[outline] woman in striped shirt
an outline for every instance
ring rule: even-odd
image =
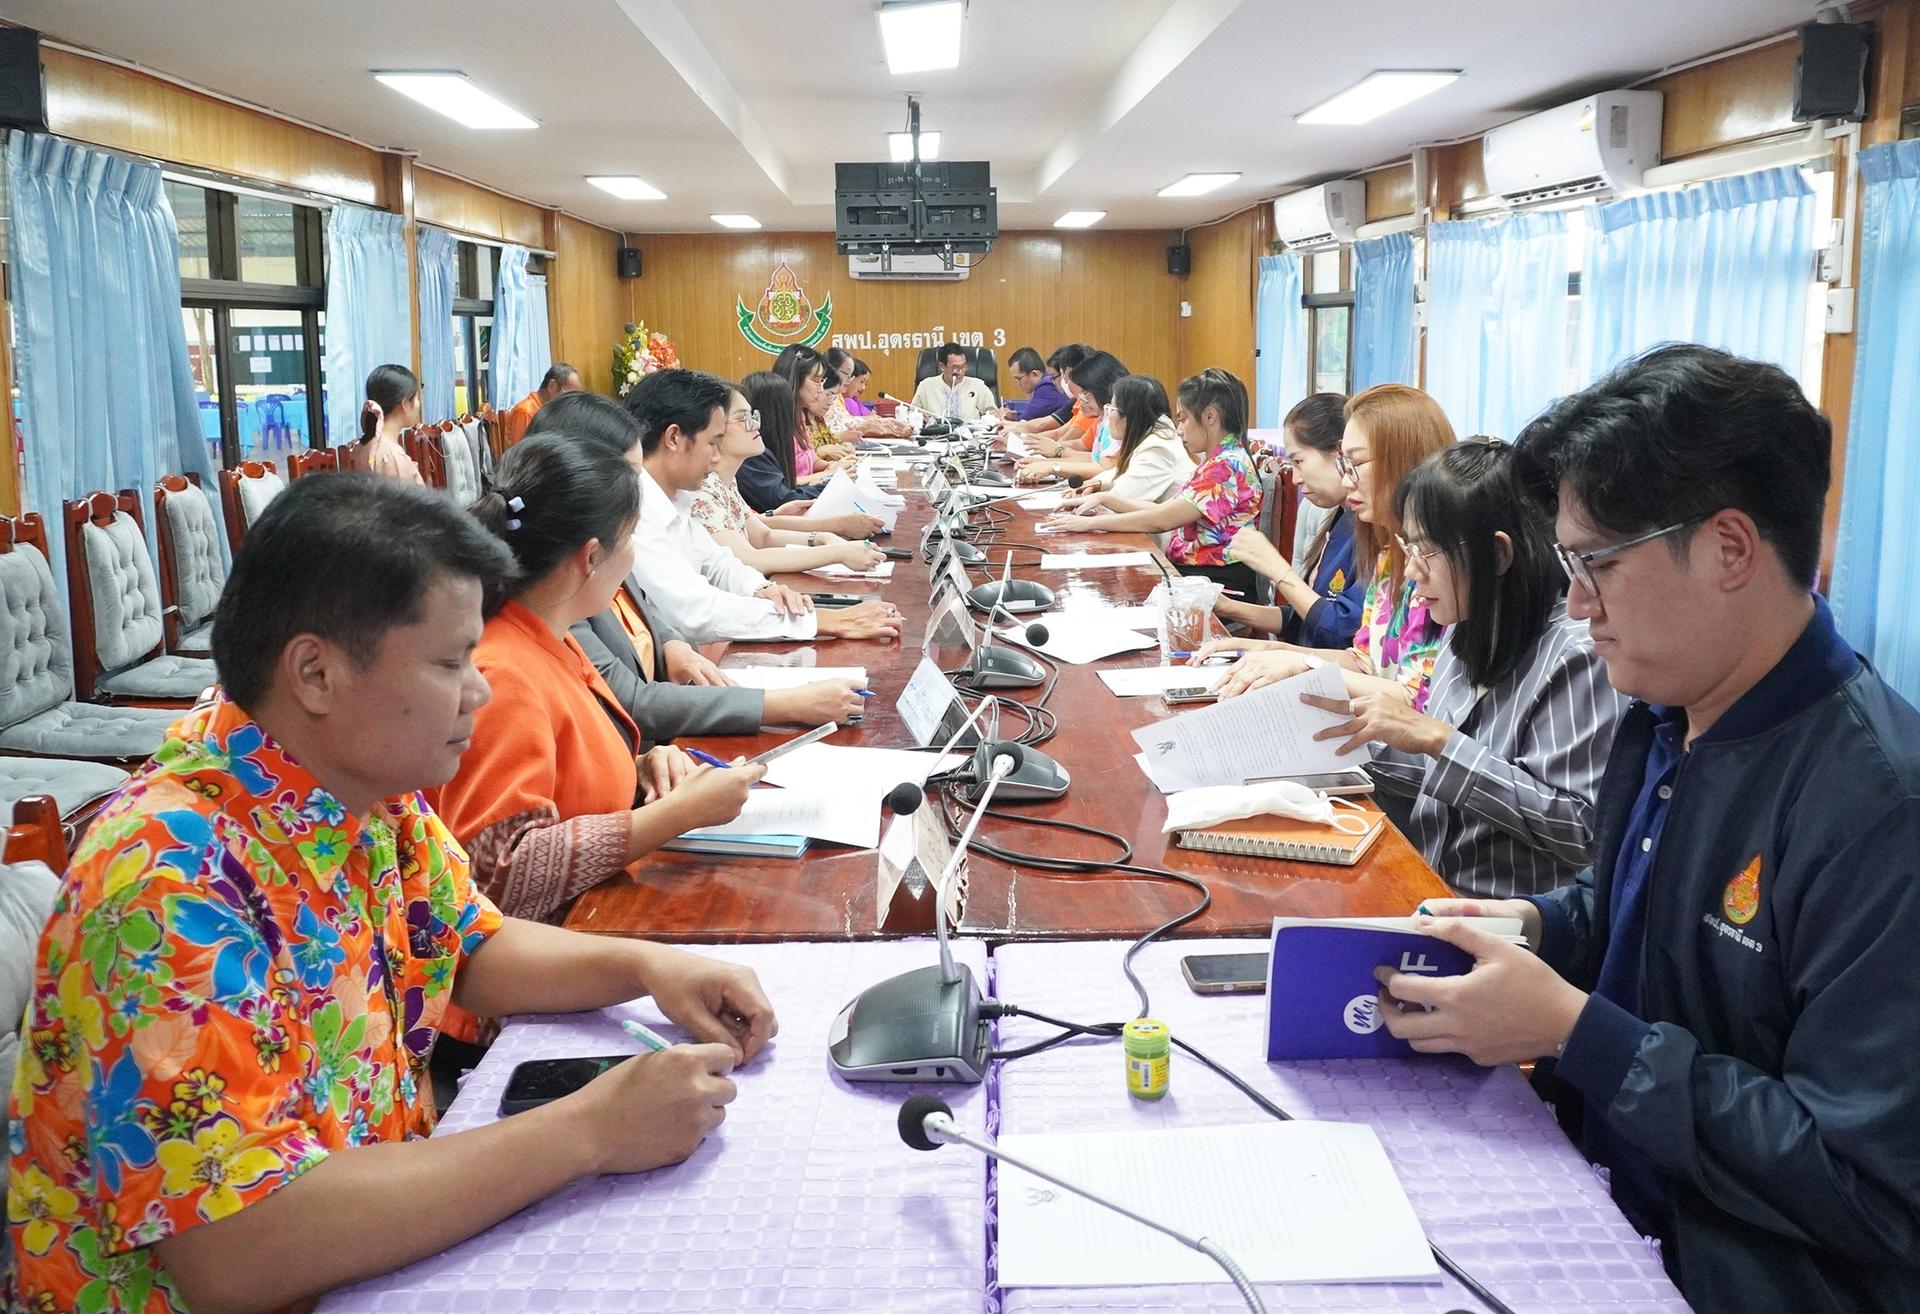
[[[1302,699],[1347,719],[1317,737],[1342,740],[1343,750],[1374,745],[1371,769],[1387,804],[1428,863],[1456,889],[1489,899],[1533,895],[1570,882],[1589,861],[1595,796],[1626,700],[1612,688],[1583,621],[1569,619],[1546,507],[1537,495],[1543,481],[1524,452],[1493,440],[1469,440],[1428,459],[1401,484],[1394,499],[1408,575],[1431,620],[1445,627],[1422,713],[1393,691],[1349,680],[1349,700]]]

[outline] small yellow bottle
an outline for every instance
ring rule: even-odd
[[[1170,1033],[1165,1023],[1149,1018],[1137,1018],[1125,1024],[1123,1036],[1128,1094],[1134,1098],[1146,1100],[1158,1100],[1166,1095],[1169,1088]]]

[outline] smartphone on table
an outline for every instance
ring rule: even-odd
[[[609,1069],[636,1056],[630,1054],[608,1056],[533,1060],[518,1064],[511,1073],[499,1107],[502,1116],[509,1116],[553,1102],[577,1091]]]
[[[1269,954],[1261,952],[1190,955],[1181,958],[1181,970],[1191,989],[1197,994],[1261,994],[1265,992],[1268,976]]]
[[[1247,781],[1248,784],[1263,783],[1273,780],[1291,780],[1308,788],[1332,796],[1370,795],[1375,789],[1375,781],[1365,769],[1356,767],[1329,772],[1267,777]]]

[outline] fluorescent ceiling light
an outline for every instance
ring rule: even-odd
[[[910,132],[888,132],[890,159],[894,162],[906,162],[912,160],[912,142]],[[923,161],[938,160],[942,132],[922,130],[919,137],[920,157]]]
[[[1107,212],[1103,211],[1094,211],[1074,210],[1062,214],[1054,223],[1055,228],[1087,228],[1104,218]]]
[[[457,71],[376,71],[372,73],[380,82],[471,129],[481,130],[532,129],[538,126],[536,122],[508,106],[477,86],[464,74]]]
[[[1296,123],[1311,125],[1343,124],[1347,125],[1367,123],[1452,83],[1460,77],[1459,70],[1383,70],[1373,72],[1358,83],[1296,117]]]
[[[1192,173],[1160,190],[1157,195],[1164,198],[1189,197],[1203,195],[1238,180],[1242,176],[1239,172],[1227,173]]]
[[[960,61],[962,25],[965,9],[964,0],[891,0],[880,7],[878,15],[889,73],[896,75],[957,67]]]
[[[710,219],[724,227],[732,229],[758,229],[762,227],[761,223],[751,215],[743,214],[717,214],[710,214]]]
[[[665,194],[636,176],[623,175],[619,176],[588,176],[586,180],[591,184],[621,199],[630,200],[665,200]]]

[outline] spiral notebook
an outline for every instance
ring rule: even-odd
[[[1385,815],[1369,802],[1362,802],[1362,812],[1340,811],[1367,819],[1366,832],[1352,835],[1335,827],[1272,815],[1261,815],[1223,823],[1205,828],[1178,831],[1176,836],[1178,847],[1215,853],[1346,866],[1356,865],[1378,839],[1386,824]]]

